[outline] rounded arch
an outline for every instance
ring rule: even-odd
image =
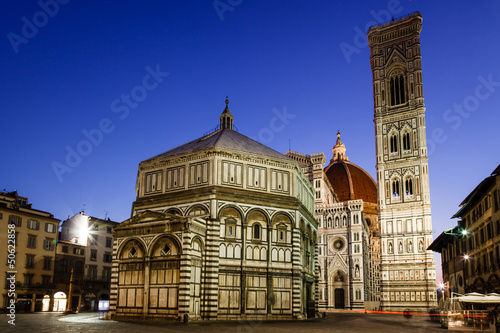
[[[101,289],[97,294],[96,298],[98,299],[96,300],[108,300],[110,299],[110,295],[109,290],[103,289]]]
[[[269,216],[265,211],[261,209],[256,208],[251,210],[247,213],[245,220],[245,223],[249,224],[248,223],[250,220],[263,222],[266,226],[270,220]]]
[[[240,208],[239,207],[234,205],[228,204],[229,205],[225,205],[219,209],[218,216],[219,220],[221,220],[225,217],[230,217],[241,220],[244,215]]]
[[[171,256],[177,256],[182,254],[182,249],[180,241],[173,235],[168,234],[162,234],[155,237],[151,243],[148,254],[150,257]]]
[[[191,249],[195,250],[193,251],[198,251],[197,246],[199,246],[199,251],[201,256],[204,252],[204,243],[200,236],[194,236],[191,240]]]
[[[280,212],[276,212],[272,217],[272,225],[273,227],[278,224],[283,223],[284,223],[290,226],[290,228],[293,224],[293,218],[287,212],[283,212],[279,211]]]
[[[311,240],[313,243],[315,247],[318,243],[318,239],[317,232],[318,231],[314,230],[312,232],[312,238]]]
[[[120,259],[124,259],[141,258],[145,257],[147,252],[146,249],[147,247],[142,240],[138,237],[132,237],[125,240],[118,246],[117,253],[117,257]]]
[[[209,208],[204,205],[200,204],[196,204],[192,206],[186,211],[186,216],[201,216],[209,214]]]
[[[306,236],[310,241],[312,238],[312,229],[310,225],[311,224],[307,224],[306,228],[305,232],[306,230]]]
[[[306,226],[305,222],[303,218],[300,219],[299,228],[300,231],[304,236],[306,231]]]
[[[178,216],[182,216],[182,213],[180,209],[176,208],[170,208],[165,210],[164,209],[164,213],[170,214]]]

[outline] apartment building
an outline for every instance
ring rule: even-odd
[[[60,220],[54,218],[51,213],[32,208],[32,204],[28,203],[28,198],[18,195],[17,191],[12,192],[0,192],[0,267],[4,268],[4,278],[5,284],[0,285],[0,292],[2,296],[0,307],[5,310],[11,303],[15,302],[16,311],[50,311],[53,304],[55,288],[53,281],[55,250],[55,244],[58,238],[58,227]]]

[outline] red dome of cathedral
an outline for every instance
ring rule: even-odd
[[[344,201],[361,199],[365,202],[373,203],[377,204],[377,185],[373,178],[363,169],[355,164],[350,163],[345,153],[346,149],[340,139],[340,132],[337,135],[337,141],[333,149],[333,157],[324,171],[329,181],[338,197],[339,201]]]

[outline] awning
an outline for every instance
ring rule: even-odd
[[[494,293],[486,295],[478,293],[470,293],[463,296],[456,297],[457,300],[463,303],[474,303],[493,304],[500,304],[500,295]]]

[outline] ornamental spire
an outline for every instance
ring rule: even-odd
[[[340,130],[339,132],[338,130],[336,143],[332,150],[333,156],[331,162],[344,161],[348,162],[349,160],[347,156],[345,155],[346,149],[340,138]]]
[[[226,104],[225,108],[220,116],[220,128],[221,130],[225,129],[229,129],[233,130],[233,122],[234,118],[231,113],[228,107],[228,96],[226,96],[225,104]]]

